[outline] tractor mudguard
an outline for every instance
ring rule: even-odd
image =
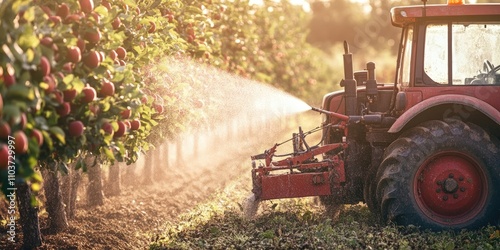
[[[397,133],[401,131],[405,126],[417,116],[422,113],[431,108],[441,105],[455,104],[459,105],[463,105],[469,107],[482,113],[498,124],[500,124],[500,112],[493,107],[489,104],[479,99],[470,96],[453,94],[446,94],[427,99],[421,102],[410,108],[401,115],[393,124],[388,131],[390,133]]]

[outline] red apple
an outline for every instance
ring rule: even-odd
[[[83,59],[84,64],[88,67],[93,69],[94,68],[98,67],[100,63],[100,56],[99,52],[95,51],[90,51]]]
[[[61,116],[67,116],[71,111],[71,107],[69,102],[65,102],[61,104],[62,105],[57,108],[57,113]]]
[[[102,36],[101,32],[97,29],[95,30],[86,32],[84,35],[84,39],[88,41],[93,44],[96,44],[101,40]]]
[[[58,16],[50,16],[49,18],[49,22],[50,20],[53,24],[54,22],[54,25],[57,25],[61,23],[61,18]]]
[[[81,121],[75,120],[77,121],[71,121],[68,127],[69,135],[73,137],[78,137],[82,135],[83,135],[84,129],[84,125]]]
[[[63,3],[59,5],[56,11],[56,15],[61,17],[62,19],[66,18],[66,17],[70,12],[70,10],[67,4],[65,3]]]
[[[8,87],[9,87],[14,84],[15,84],[16,80],[15,74],[15,70],[11,64],[6,64],[6,70],[3,74],[3,76],[4,84]]]
[[[70,102],[74,100],[78,93],[76,93],[78,92],[74,89],[63,90],[64,100],[66,102]]]
[[[164,112],[164,107],[163,105],[155,104],[154,107],[157,112],[158,113],[160,114]]]
[[[41,131],[37,129],[33,129],[32,134],[31,136],[36,140],[38,145],[41,146],[43,143],[43,135]]]
[[[129,119],[131,115],[131,109],[126,109],[122,111],[121,114],[122,119]]]
[[[0,139],[7,139],[8,137],[11,133],[11,129],[9,123],[8,123],[4,121],[0,121]]]
[[[156,25],[155,23],[151,21],[150,23],[150,27],[148,31],[150,33],[154,33],[156,30]]]
[[[40,40],[40,44],[41,44],[47,47],[51,48],[53,44],[53,39],[50,37],[46,36],[41,39]]]
[[[64,64],[63,67],[63,71],[67,73],[72,73],[74,67],[74,63],[70,62],[68,62]]]
[[[116,51],[115,50],[111,50],[108,54],[109,57],[113,60],[115,60],[116,59],[118,55]]]
[[[82,92],[83,94],[82,101],[85,103],[89,103],[95,100],[97,94],[95,89],[92,87],[88,85],[87,86],[83,88]]]
[[[114,133],[114,137],[120,137],[124,135],[126,131],[126,127],[124,123],[121,121],[119,121],[117,122],[118,126],[118,130]]]
[[[118,17],[117,17],[113,20],[112,25],[112,26],[115,30],[120,28],[120,27],[122,23],[121,24],[121,19]]]
[[[115,50],[117,54],[119,59],[125,59],[127,54],[127,53],[126,49],[120,46],[121,47],[119,47]]]
[[[85,40],[82,39],[78,39],[77,44],[77,45],[80,50],[80,52],[86,51],[85,50],[86,47]]]
[[[89,109],[94,115],[97,115],[99,113],[100,109],[99,105],[91,105],[90,104]]]
[[[100,17],[98,13],[94,12],[93,12],[89,15],[91,15],[95,22],[95,23],[99,24],[100,22]]]
[[[50,7],[45,5],[41,5],[40,7],[44,13],[45,12],[47,15],[48,16],[50,16],[48,17],[52,16],[52,11]]]
[[[174,21],[174,15],[170,14],[167,14],[166,17],[168,18],[168,22],[171,23]]]
[[[46,94],[52,93],[55,90],[56,86],[56,79],[55,81],[53,74],[46,76],[43,78],[43,82],[47,83],[48,86],[47,89],[44,90]]]
[[[28,139],[24,132],[19,130],[19,131],[14,132],[13,136],[14,138],[14,145],[15,147],[14,152],[17,154],[23,154],[27,152],[28,148]]]
[[[106,96],[110,96],[114,95],[115,89],[115,88],[114,84],[110,81],[105,79],[105,80],[102,81],[102,85],[100,91],[100,95],[106,97]]]
[[[79,23],[82,16],[79,14],[72,14],[67,16],[63,19],[63,23],[66,24]],[[73,32],[76,37],[78,34],[78,33],[74,28]]]
[[[126,130],[126,131],[130,130],[131,126],[131,124],[129,120],[124,120],[123,122],[125,126]]]
[[[27,122],[27,117],[25,113],[21,113],[20,118],[19,127],[23,130],[25,129]]]
[[[136,119],[135,119],[130,122],[131,124],[131,130],[138,130],[140,128],[141,124],[140,120]]]
[[[199,109],[202,108],[204,105],[203,101],[199,100],[195,100],[193,103],[196,109],[197,108]]]
[[[101,129],[103,129],[106,135],[107,134],[109,135],[114,133],[114,132],[113,128],[111,124],[107,122],[104,122],[101,127]]]
[[[111,5],[108,1],[104,0],[101,2],[101,5],[108,9],[108,11],[111,10]]]
[[[80,7],[82,11],[82,12],[86,13],[90,13],[92,12],[94,8],[94,4],[93,0],[79,0]]]
[[[81,51],[79,47],[77,46],[72,46],[68,48],[67,53],[67,57],[69,61],[73,63],[77,63],[81,61],[82,57],[81,55]]]
[[[103,62],[105,60],[106,56],[105,52],[104,51],[100,51],[99,53],[100,57],[100,62]]]
[[[63,94],[58,90],[54,92],[54,98],[53,98],[57,103],[62,104],[63,104],[64,100]]]
[[[0,169],[3,170],[7,170],[8,168],[9,156],[8,147],[6,144],[0,143]]]

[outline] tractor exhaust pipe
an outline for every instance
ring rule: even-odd
[[[352,54],[350,53],[349,48],[347,41],[344,41],[344,53],[343,57],[344,71],[344,78],[341,83],[345,88],[345,96],[346,100],[345,105],[345,115],[357,115],[357,84],[356,80],[354,79]]]

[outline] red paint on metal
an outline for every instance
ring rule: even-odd
[[[264,200],[286,198],[293,198],[323,195],[331,195],[331,191],[332,187],[338,187],[341,183],[345,182],[345,175],[344,162],[336,155],[322,161],[316,162],[303,162],[316,155],[322,154],[336,148],[348,146],[344,143],[339,143],[335,144],[329,144],[311,150],[302,154],[264,166],[252,169],[253,191],[260,200]]]
[[[470,110],[478,110],[490,118],[498,124],[500,124],[500,104],[497,100],[499,100],[498,96],[492,96],[487,99],[490,103],[468,95],[456,94],[447,94],[439,95],[439,88],[426,88],[429,89],[434,89],[435,92],[428,91],[424,92],[422,87],[424,101],[413,103],[407,102],[410,108],[398,118],[388,131],[390,133],[396,133],[402,130],[406,124],[407,124],[414,118],[421,113],[431,108],[439,105],[452,104],[463,105],[472,109]],[[499,106],[491,106],[495,104]],[[497,99],[493,100],[493,98]]]
[[[329,175],[328,172],[321,172],[319,173],[301,173],[274,175],[262,176],[262,191],[260,197],[261,200],[277,199],[284,198],[291,198],[313,196],[331,195]]]
[[[464,17],[469,16],[477,16],[500,15],[500,4],[496,4],[475,4],[453,5],[427,5],[425,8],[425,17],[456,17],[460,16]],[[421,5],[417,6],[397,7],[391,8],[391,16],[393,24],[400,27],[404,26],[405,24],[414,23],[416,19],[424,17],[424,7]]]
[[[316,155],[322,154],[337,148],[342,147],[346,148],[348,144],[342,143],[337,143],[333,144],[327,144],[323,146],[316,148],[299,155],[293,157],[289,157],[287,158],[273,163],[274,166],[290,166],[299,164],[311,158]]]
[[[442,152],[430,158],[420,166],[416,175],[413,183],[415,199],[421,210],[431,219],[443,224],[452,225],[462,223],[475,217],[484,208],[489,186],[487,184],[485,175],[480,166],[474,159],[461,152]]]

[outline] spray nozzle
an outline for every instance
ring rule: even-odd
[[[333,112],[318,108],[314,107],[311,106],[311,110],[328,115],[333,117],[344,121],[348,121],[349,120],[349,116],[344,115],[339,113]]]

